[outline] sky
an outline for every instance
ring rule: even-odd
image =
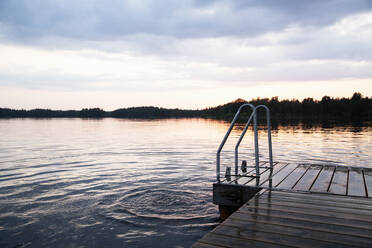
[[[281,99],[302,99],[308,97],[319,99],[325,95],[336,97],[349,97],[356,91],[366,96],[372,97],[372,0],[314,0],[310,1],[286,0],[81,0],[0,0],[0,107],[32,109],[32,108],[75,109],[98,107],[108,110],[133,106],[155,106],[173,108],[200,109],[225,103],[240,98],[247,99],[277,96]]]

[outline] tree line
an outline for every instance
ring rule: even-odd
[[[84,108],[80,110],[53,110],[47,109],[17,110],[6,108],[0,108],[0,118],[103,118],[107,117],[120,118],[182,118],[201,117],[200,111],[196,110],[191,110],[171,109],[161,108],[149,106],[150,107],[135,107],[118,109],[113,111],[105,111],[99,108]]]
[[[288,100],[279,100],[278,97],[266,98],[261,99],[261,98],[254,99],[248,102],[255,106],[263,104],[269,107],[271,114],[271,118],[274,120],[316,120],[320,121],[327,120],[364,121],[372,120],[372,98],[364,97],[359,93],[355,93],[349,98],[333,98],[325,95],[321,100],[316,100],[312,98],[306,98],[301,101],[296,99]],[[237,99],[236,101],[215,107],[203,110],[203,115],[224,119],[231,118],[236,112],[242,103],[248,103],[242,99]],[[264,117],[264,115],[262,114],[258,116]]]
[[[288,120],[318,121],[329,120],[356,121],[372,121],[372,98],[364,97],[359,93],[355,93],[349,98],[333,98],[325,95],[321,100],[316,100],[312,98],[306,98],[301,101],[296,99],[288,100],[279,100],[278,97],[254,99],[248,102],[255,106],[263,104],[270,108],[271,116],[273,120],[283,121]],[[0,118],[103,118],[107,117],[120,118],[191,118],[196,117],[222,119],[228,120],[232,118],[240,106],[248,101],[241,99],[215,107],[198,110],[169,109],[150,106],[151,107],[139,107],[123,108],[112,111],[105,111],[99,108],[86,108],[79,110],[53,110],[47,109],[17,110],[6,108],[0,108]],[[247,112],[241,116],[246,117],[249,113]]]

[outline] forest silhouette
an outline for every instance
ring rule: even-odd
[[[372,121],[372,98],[364,97],[359,93],[355,92],[350,98],[333,98],[325,95],[321,100],[316,100],[312,98],[306,98],[301,101],[295,99],[289,100],[279,100],[278,97],[266,98],[259,98],[248,101],[255,106],[262,104],[267,105],[271,112],[271,118],[275,121],[281,122],[292,121],[310,121],[318,122],[327,120],[342,121]],[[105,111],[99,108],[85,108],[81,110],[53,110],[47,109],[17,110],[6,108],[0,108],[0,118],[104,118],[106,117],[119,118],[192,118],[196,117],[228,120],[232,118],[237,110],[242,104],[248,102],[243,99],[238,99],[232,102],[214,107],[198,110],[169,109],[150,106],[146,107],[137,107],[123,108],[112,111]],[[241,118],[245,118],[250,113],[244,113]]]

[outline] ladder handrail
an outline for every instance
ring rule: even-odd
[[[258,147],[258,141],[257,126],[256,107],[255,109],[252,113],[243,130],[242,133],[239,138],[238,141],[235,146],[235,174],[237,177],[238,173],[238,149],[241,142],[248,128],[253,117],[254,132],[255,140],[254,138],[255,143],[255,153],[256,169],[259,164],[258,150],[256,147]],[[257,170],[256,173],[258,173]]]
[[[217,151],[216,158],[216,170],[217,182],[220,183],[220,154],[223,147],[232,130],[239,115],[241,111],[244,107],[248,106],[253,110],[235,146],[235,176],[238,176],[238,152],[239,146],[246,133],[251,122],[253,117],[254,134],[255,152],[255,159],[256,179],[259,180],[259,147],[258,142],[257,119],[257,110],[260,108],[264,108],[266,111],[267,128],[268,136],[269,156],[270,170],[273,171],[273,162],[272,147],[271,130],[270,111],[268,107],[264,105],[259,105],[255,107],[254,105],[248,103],[244,103],[246,104],[241,105],[235,115],[231,123],[229,128],[224,137]]]
[[[225,135],[217,151],[216,158],[216,173],[218,184],[220,181],[220,154],[223,147],[232,130],[239,115],[241,110],[245,107],[247,106],[251,107],[252,111],[252,113],[251,115],[255,113],[255,106],[251,104],[247,103],[240,106],[233,119],[228,130]]]
[[[268,136],[269,155],[269,160],[270,168],[272,171],[273,167],[273,160],[272,147],[271,130],[270,109],[265,105],[259,105],[256,107],[256,111],[260,108],[264,108],[266,111],[267,128]]]

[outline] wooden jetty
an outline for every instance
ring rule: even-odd
[[[268,106],[245,103],[239,107],[216,153],[216,181],[213,185],[213,203],[219,205],[221,219],[225,221],[193,245],[194,248],[243,247],[296,247],[300,248],[313,247],[372,247],[372,168],[363,168],[327,165],[302,164],[296,165],[285,163],[273,162],[270,115]],[[225,179],[221,179],[221,169],[220,158],[221,152],[243,108],[251,108],[251,114],[235,145],[234,175],[231,171],[231,167],[226,167]],[[239,146],[249,126],[253,120],[255,165],[248,167],[243,159],[240,170],[238,165],[239,159]],[[269,162],[260,162],[257,126],[257,110],[262,108],[266,112],[268,143],[268,154]]]
[[[225,179],[220,182],[213,185],[214,197],[213,202],[218,205],[235,206],[239,207],[248,200],[243,197],[246,195],[240,192],[235,197],[234,192],[238,192],[237,187],[242,191],[246,193],[252,191],[256,193],[262,189],[288,190],[292,191],[342,195],[347,196],[372,197],[372,168],[350,167],[340,166],[305,164],[300,164],[296,165],[287,163],[281,163],[277,162],[273,163],[273,170],[265,166],[269,162],[260,162],[261,169],[259,178],[255,178],[255,169],[253,168],[244,173],[237,176],[231,175],[231,180]]]
[[[201,247],[207,248],[218,247],[372,247],[372,168],[360,168],[340,166],[302,164],[294,165],[287,163],[274,163],[272,169],[265,167],[266,162],[260,162],[260,178],[254,177],[255,170],[249,168],[246,173],[229,177],[213,185],[213,202],[220,206],[221,212],[238,210],[233,213],[221,224],[193,245],[194,248]]]

